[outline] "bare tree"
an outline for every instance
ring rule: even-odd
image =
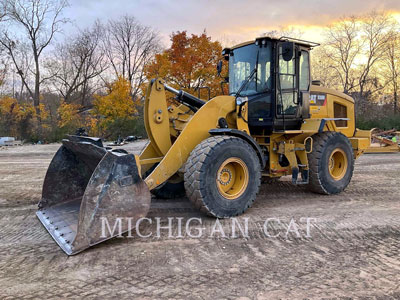
[[[105,56],[100,44],[103,30],[100,24],[97,21],[92,28],[81,31],[77,36],[67,40],[61,44],[57,45],[52,63],[49,65],[50,73],[54,74],[54,81],[56,88],[66,102],[73,102],[75,96],[80,97],[80,104],[84,106],[88,104],[87,97],[91,89],[91,81],[99,77],[107,68],[105,60]]]
[[[356,87],[356,79],[354,73],[356,57],[361,53],[362,43],[360,42],[358,34],[359,30],[358,20],[355,16],[351,16],[348,18],[343,18],[338,22],[328,27],[327,33],[327,38],[325,42],[326,46],[325,51],[326,58],[329,62],[330,66],[334,69],[344,93],[348,94]]]
[[[54,1],[56,0],[2,0],[1,3],[6,16],[6,28],[2,32],[0,43],[6,50],[12,61],[21,79],[23,86],[25,87],[33,101],[35,108],[39,113],[40,91],[41,84],[46,81],[48,77],[41,76],[41,58],[43,51],[47,48],[54,38],[55,34],[61,30],[60,25],[68,20],[61,17],[62,10],[67,6],[66,0]],[[23,64],[18,56],[24,56],[23,52],[28,50],[34,64],[27,64],[27,69],[24,70]],[[33,76],[33,87],[30,83],[30,76]],[[23,32],[22,36],[18,37],[16,32]],[[29,45],[29,49],[22,49],[20,47]]]
[[[391,34],[391,38],[388,40],[383,57],[382,65],[382,75],[388,83],[388,87],[389,85],[393,94],[393,109],[394,113],[398,113],[398,95],[399,91],[400,69],[400,33],[396,30]]]
[[[6,56],[4,49],[0,48],[0,87],[3,87],[5,83],[7,74],[8,74],[9,70],[9,59],[7,54]],[[0,23],[4,21],[5,17],[5,10],[0,7]],[[14,92],[13,95],[14,97]]]
[[[376,80],[374,76],[370,76],[371,71],[377,62],[384,57],[384,54],[388,46],[388,42],[392,39],[394,24],[392,17],[385,12],[378,12],[374,11],[362,17],[361,22],[361,27],[362,33],[361,37],[365,42],[363,49],[363,56],[366,58],[365,62],[360,65],[360,74],[358,77],[358,92],[361,99],[365,98],[365,92],[371,93],[375,91],[367,91],[365,90],[370,81]]]
[[[296,38],[301,39],[304,34],[304,32],[297,28],[293,26],[289,26],[285,27],[283,26],[281,26],[277,29],[272,30],[262,33],[261,36],[266,36],[275,38],[286,37]]]
[[[14,77],[19,77],[24,74],[28,74],[26,81],[28,81],[29,74],[33,66],[33,59],[31,55],[30,56],[30,51],[31,47],[30,47],[29,43],[18,42],[18,46],[15,46],[15,51],[13,52],[13,56],[8,55],[10,63],[13,67],[13,79],[12,77],[13,93],[14,97],[20,101],[22,101],[23,96],[25,92],[25,85],[22,83],[19,88],[19,91],[16,91],[16,79],[18,79]],[[13,63],[14,61],[18,62],[18,67]]]
[[[395,23],[391,16],[385,12],[379,12],[373,11],[369,13],[361,16],[343,17],[341,20],[328,27],[324,50],[328,66],[335,70],[335,76],[329,80],[334,83],[337,76],[344,93],[350,94],[355,98],[359,113],[363,114],[372,95],[376,93],[381,93],[386,86],[387,81],[382,81],[382,75],[379,69],[378,62],[383,59],[387,44],[391,37]]]
[[[122,76],[130,82],[131,86],[131,95],[134,99],[138,96],[141,84],[146,80],[144,73],[144,67],[160,49],[160,37],[154,30],[149,27],[141,25],[133,16],[127,15],[116,21],[109,21],[106,26],[105,35],[103,46],[107,57],[116,76]]]
[[[333,67],[331,59],[329,58],[330,54],[328,53],[329,49],[323,45],[312,49],[311,56],[312,64],[311,62],[312,69],[311,67],[312,79],[315,80],[319,80],[323,86],[330,88],[339,89],[337,88],[342,88],[341,78],[339,73],[336,68]]]

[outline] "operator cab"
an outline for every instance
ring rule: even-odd
[[[236,97],[237,104],[248,102],[248,124],[252,134],[266,134],[275,131],[279,131],[300,129],[303,119],[309,118],[309,97],[311,81],[310,74],[310,58],[309,51],[318,44],[301,40],[283,37],[279,39],[268,37],[262,37],[252,41],[229,48],[225,48],[222,53],[225,59],[229,61],[229,94]]]

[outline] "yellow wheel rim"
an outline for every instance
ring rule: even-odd
[[[249,174],[248,169],[246,165],[240,158],[233,157],[228,159],[223,162],[218,170],[216,178],[216,183],[219,191],[222,196],[227,199],[232,200],[237,198],[241,196],[245,191],[248,185],[249,181]]]
[[[336,150],[333,150],[330,156],[329,161],[329,170],[331,177],[335,180],[340,180],[345,176],[348,166],[348,162],[347,157],[345,153],[342,149],[338,148],[334,149]]]

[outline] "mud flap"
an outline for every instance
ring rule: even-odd
[[[148,188],[140,176],[134,155],[130,154],[112,152],[102,147],[101,141],[97,139],[70,136],[63,144],[54,157],[50,165],[45,178],[39,209],[36,214],[42,223],[61,248],[69,255],[77,254],[85,249],[129,230],[128,224],[134,225],[137,219],[146,216],[150,206],[151,196]],[[119,226],[113,230],[115,224]]]

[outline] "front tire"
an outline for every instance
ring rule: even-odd
[[[150,191],[156,198],[163,199],[172,199],[181,198],[185,196],[185,191],[183,179],[182,181],[177,180],[175,181],[167,181],[162,185]]]
[[[181,198],[185,196],[186,195],[184,185],[184,181],[183,176],[178,173],[177,173],[172,176],[172,177],[162,184],[154,189],[153,188],[150,192],[157,198],[162,199],[172,199]],[[155,169],[158,164],[158,163],[153,165],[150,169],[146,171],[143,177],[144,178],[145,178]]]
[[[187,161],[184,174],[186,194],[195,207],[208,214],[215,217],[224,218],[232,217],[242,214],[251,206],[255,199],[259,189],[261,177],[261,168],[259,160],[255,151],[247,142],[237,137],[223,136],[211,137],[201,142],[191,153]]]
[[[308,156],[310,171],[310,180],[308,186],[311,191],[318,193],[327,195],[340,193],[347,187],[351,180],[354,168],[354,156],[352,146],[348,138],[341,133],[337,132],[323,132],[313,136],[313,150]]]

